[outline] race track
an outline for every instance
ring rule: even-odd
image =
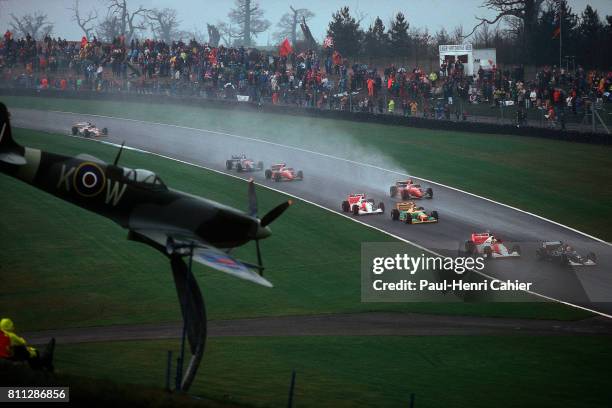
[[[292,183],[278,183],[265,179],[263,173],[234,174],[244,178],[254,177],[257,182],[341,213],[340,204],[350,192],[365,192],[377,201],[384,201],[388,212],[382,216],[359,217],[360,221],[444,255],[455,256],[471,233],[489,230],[511,242],[519,243],[523,251],[520,258],[492,261],[487,263],[485,273],[496,278],[533,282],[532,291],[544,296],[612,315],[612,247],[592,237],[527,213],[451,188],[423,182],[424,187],[430,185],[434,190],[434,198],[421,203],[428,210],[437,210],[440,215],[440,223],[425,225],[408,225],[392,221],[388,214],[395,200],[389,197],[389,185],[408,176],[396,167],[387,170],[383,162],[369,162],[367,156],[361,161],[349,161],[336,149],[335,154],[326,150],[313,151],[259,140],[255,129],[252,135],[236,135],[185,127],[90,115],[20,109],[11,109],[13,126],[67,134],[73,122],[90,120],[100,127],[107,127],[111,134],[104,139],[117,144],[125,141],[126,145],[225,172],[225,162],[232,154],[245,153],[256,160],[263,160],[267,168],[271,163],[284,162],[304,171],[305,181]],[[570,243],[582,253],[596,252],[598,262],[597,266],[576,268],[537,261],[534,246],[541,240],[562,240]]]

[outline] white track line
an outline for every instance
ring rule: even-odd
[[[355,218],[331,209],[309,200],[266,185],[254,182],[258,186],[271,190],[284,195],[289,196],[350,220],[392,237],[398,240],[439,257],[444,257],[443,255],[396,235],[375,226],[366,223]],[[215,169],[168,156],[158,153],[152,152],[137,148],[124,146],[124,149],[152,155],[194,167],[210,171],[244,181],[248,180],[238,176]],[[551,297],[535,292],[527,290],[523,290],[524,292],[540,298],[562,304],[612,319],[612,315],[607,314],[599,311]],[[67,135],[70,137],[96,142],[117,147],[122,147],[119,144],[102,140],[90,139],[83,139],[82,137]],[[481,271],[472,270],[485,278],[500,282],[500,280]]]
[[[548,222],[610,246],[612,246],[612,244],[599,238],[536,214],[494,200],[489,198],[424,178],[415,175],[411,175],[370,164],[356,161],[298,147],[256,138],[232,134],[230,133],[178,125],[155,122],[126,118],[94,114],[85,114],[74,112],[50,110],[50,112],[65,114],[82,115],[141,123],[178,128],[188,130],[214,134],[267,144],[328,158],[378,170],[399,175],[403,177],[413,177],[423,181],[449,189],[503,206]]]

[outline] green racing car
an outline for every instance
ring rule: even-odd
[[[397,221],[397,220],[405,222],[407,224],[436,223],[438,222],[438,211],[432,211],[429,213],[425,212],[424,207],[419,207],[412,201],[408,201],[406,202],[399,202],[391,212],[391,216],[392,220]]]

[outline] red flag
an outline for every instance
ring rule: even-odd
[[[552,39],[555,39],[559,37],[561,30],[560,26],[557,26],[554,30],[552,34]]]
[[[217,48],[213,48],[210,52],[208,56],[208,59],[210,63],[214,65],[217,64]]]
[[[88,41],[86,37],[84,35],[81,40],[81,48],[85,47],[88,43]]]
[[[281,57],[285,57],[293,51],[293,50],[289,41],[286,37],[285,39],[282,43],[279,48],[279,54]]]
[[[340,53],[336,51],[334,51],[332,57],[333,63],[336,65],[341,65],[342,63],[342,57]]]

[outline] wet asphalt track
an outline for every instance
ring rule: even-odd
[[[388,196],[389,186],[403,176],[380,167],[373,167],[328,156],[293,148],[210,131],[106,117],[20,109],[11,109],[13,126],[68,134],[73,122],[89,120],[101,127],[108,127],[110,134],[106,140],[157,153],[225,172],[225,160],[233,154],[244,153],[256,160],[263,160],[266,166],[276,162],[283,162],[304,171],[305,181],[292,183],[265,180],[263,172],[238,175],[245,178],[254,177],[256,181],[339,212],[341,202],[350,192],[365,192],[377,201],[381,200],[386,204],[387,212],[381,216],[359,217],[361,221],[445,255],[457,255],[459,249],[472,232],[492,231],[507,241],[520,243],[523,255],[519,258],[489,261],[484,272],[497,278],[533,282],[533,292],[612,315],[612,247],[564,227],[519,211],[445,187],[434,185],[434,200],[423,200],[422,205],[428,210],[437,210],[440,215],[440,223],[424,225],[408,225],[390,220],[389,213],[395,200]],[[535,246],[539,240],[562,240],[570,243],[582,253],[596,252],[599,265],[591,267],[571,267],[536,261]],[[257,139],[255,131],[253,135],[239,135]]]

